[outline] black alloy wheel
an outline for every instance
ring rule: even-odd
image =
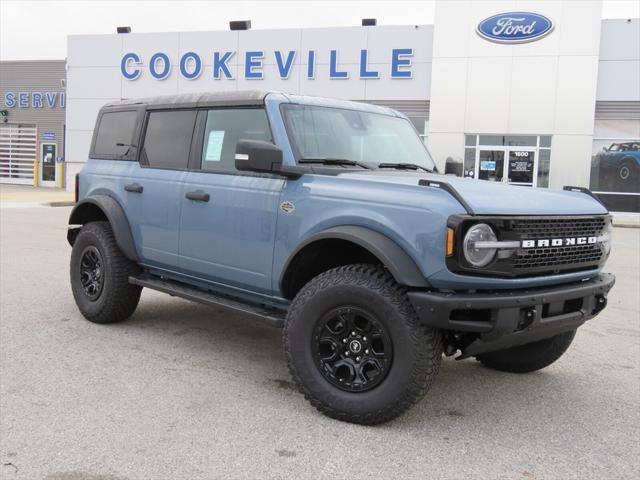
[[[104,263],[100,252],[94,245],[89,245],[83,250],[79,267],[80,269],[80,281],[85,294],[91,301],[95,301],[100,295],[102,291],[104,283]]]
[[[350,392],[360,392],[369,390],[375,387],[385,378],[392,364],[393,352],[391,338],[382,324],[373,314],[355,306],[342,306],[331,310],[317,321],[311,347],[317,367],[325,379],[338,388]]]

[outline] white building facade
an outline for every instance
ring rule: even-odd
[[[600,1],[500,2],[440,2],[436,3],[435,25],[390,26],[73,36],[69,37],[67,62],[66,139],[67,186],[72,189],[73,177],[86,160],[98,108],[111,100],[188,92],[263,89],[362,101],[390,106],[407,114],[427,143],[440,168],[449,156],[464,161],[464,175],[491,181],[509,182],[536,188],[561,188],[564,184],[594,187],[614,211],[639,211],[640,188],[635,169],[626,178],[619,177],[623,159],[636,157],[632,150],[640,138],[640,20],[602,21]],[[483,37],[481,23],[501,15],[520,28],[520,37],[549,21],[544,35],[518,43]]]

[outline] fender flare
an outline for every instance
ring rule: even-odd
[[[349,241],[362,247],[378,258],[389,271],[397,282],[403,286],[419,288],[427,288],[431,286],[414,261],[395,241],[384,235],[368,228],[354,225],[344,225],[330,228],[317,233],[308,238],[297,247],[289,256],[282,270],[279,282],[281,292],[287,271],[293,260],[306,246],[318,241],[328,239],[336,239]]]
[[[139,261],[129,223],[125,213],[123,209],[117,201],[108,195],[93,195],[82,199],[74,208],[71,213],[68,221],[69,227],[67,238],[70,244],[73,245],[76,236],[80,228],[74,226],[85,224],[93,220],[88,214],[89,210],[87,206],[92,205],[98,208],[104,215],[111,226],[118,246],[124,255],[132,261]]]

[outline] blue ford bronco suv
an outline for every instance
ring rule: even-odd
[[[77,203],[69,219],[68,241],[72,246],[70,278],[74,298],[83,316],[95,323],[123,321],[134,313],[143,287],[245,313],[283,329],[284,352],[293,379],[307,399],[325,415],[360,424],[379,424],[400,415],[425,395],[438,372],[443,354],[461,358],[474,357],[489,368],[516,373],[536,371],[556,361],[570,346],[577,328],[603,310],[615,277],[601,272],[611,246],[611,216],[589,190],[573,187],[557,190],[534,189],[441,175],[409,119],[391,109],[354,102],[254,91],[178,95],[109,103],[99,111],[88,161],[76,179]]]

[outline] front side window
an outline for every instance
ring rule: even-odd
[[[406,119],[389,115],[354,110],[303,105],[284,104],[283,111],[291,142],[294,146],[298,160],[309,160],[336,159],[354,161],[375,168],[384,163],[400,163],[417,165],[426,169],[433,170],[435,165],[424,145],[410,122]]]
[[[106,112],[101,115],[97,129],[95,143],[93,152],[96,156],[108,158],[123,158],[131,156],[130,154],[134,153],[133,138],[135,133],[138,115],[137,111],[133,110],[127,111]]]
[[[154,168],[169,169],[183,169],[187,168],[196,115],[196,110],[174,110],[172,111],[154,111],[149,114],[141,157],[142,163]]]
[[[235,150],[239,139],[273,141],[265,109],[251,108],[225,108],[225,109],[208,110],[204,136],[201,166],[202,171],[227,172],[236,172],[235,165]]]

